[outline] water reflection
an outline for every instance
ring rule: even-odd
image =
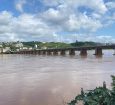
[[[110,84],[111,80],[110,75],[115,74],[114,66],[115,62],[115,56],[112,55],[112,51],[104,51],[104,55],[101,57],[96,57],[92,54],[95,52],[88,52],[88,55],[84,57],[85,56],[79,56],[79,53],[75,56],[71,56],[67,55],[63,56],[51,56],[39,55],[41,56],[35,55],[0,55],[0,105],[63,105],[64,102],[70,102],[68,101],[75,97],[75,95],[79,93],[82,86],[85,90],[90,89],[92,89],[98,86],[102,85],[103,81],[107,82],[108,87],[110,87]]]

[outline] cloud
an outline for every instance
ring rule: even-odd
[[[108,8],[109,9],[115,9],[115,2],[107,2],[106,5]]]
[[[81,29],[87,30],[93,32],[91,31],[96,31],[97,29],[102,27],[101,21],[97,20],[95,17],[87,16],[84,11],[84,13],[81,13],[78,11],[75,12],[73,9],[68,9],[68,7],[64,5],[59,5],[57,9],[51,8],[50,8],[42,14],[41,15],[42,19],[52,27],[52,26],[59,30],[63,31],[74,32],[75,32]]]
[[[23,7],[26,3],[26,0],[19,0],[15,2],[15,6],[16,10],[17,10],[22,13],[23,11],[24,13],[23,8]]]
[[[115,38],[111,37],[113,36],[105,35],[93,35],[95,34],[91,35],[93,34],[87,34],[89,33],[85,34],[87,33],[83,34],[77,33],[79,34],[70,34],[72,35],[69,34],[65,36],[61,37],[61,41],[69,42],[72,43],[70,42],[75,42],[76,40],[81,41],[91,41],[103,43],[115,43]]]
[[[35,17],[35,15],[25,14],[23,14],[18,17],[12,17],[14,16],[10,13],[6,11],[2,11],[4,12],[0,13],[0,39],[3,40],[7,40],[11,41],[18,40],[33,40],[31,39],[35,40],[36,38],[39,39],[50,40],[48,39],[53,40],[54,40],[55,36],[56,36],[54,31],[49,27],[42,21],[38,18]]]
[[[90,0],[90,3],[89,0],[52,0],[54,1],[50,0],[40,0],[47,6],[55,6],[62,5],[66,5],[70,8],[77,8],[81,6],[86,6],[96,11],[97,12],[101,13],[105,13],[107,10],[106,6],[105,5],[103,0],[96,0],[94,3],[94,0]]]
[[[103,0],[96,0],[94,3],[94,0],[84,0],[53,0],[55,1],[49,0],[37,0],[44,4],[41,5],[48,9],[45,9],[41,12],[33,13],[25,13],[23,9],[23,7],[27,2],[27,0],[18,0],[16,3],[16,9],[22,13],[18,16],[14,16],[14,14],[10,12],[6,11],[4,11],[0,12],[0,40],[7,40],[11,41],[18,40],[30,40],[49,41],[62,41],[60,40],[67,41],[74,41],[75,39],[75,35],[77,35],[78,39],[81,40],[94,40],[94,42],[97,38],[97,41],[102,40],[105,38],[96,37],[95,34],[93,38],[92,34],[93,34],[100,29],[108,26],[114,23],[115,17],[114,13],[111,14],[113,15],[108,15],[109,9],[111,7],[107,7],[112,3],[105,4]],[[113,38],[108,38],[109,35],[105,35],[106,39],[114,41],[111,39]],[[66,33],[67,35],[63,34]],[[37,4],[36,4],[36,5],[40,6]],[[35,6],[35,1],[34,4]],[[102,36],[104,35],[99,35]]]

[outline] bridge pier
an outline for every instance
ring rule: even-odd
[[[29,50],[28,53],[29,54],[31,54]]]
[[[113,55],[115,55],[115,48],[114,51]]]
[[[52,52],[51,51],[47,51],[47,55],[52,55]]]
[[[13,52],[13,54],[18,54],[18,52]]]
[[[80,54],[82,56],[86,56],[87,54],[87,50],[85,49],[81,49]]]
[[[19,53],[19,54],[23,54],[21,50]]]
[[[37,52],[37,51],[35,50],[33,51],[36,56]]]
[[[42,54],[45,55],[46,55],[46,51],[42,51]]]
[[[42,51],[38,51],[38,54],[41,55],[42,55]]]
[[[34,51],[32,49],[31,54],[34,54]]]
[[[36,49],[36,54],[37,56],[38,52]]]
[[[32,50],[32,54],[35,54],[35,50]]]
[[[29,51],[24,51],[24,54],[27,54],[28,52]]]
[[[102,50],[102,48],[96,48],[95,51],[95,55],[100,56],[102,56],[103,55]]]
[[[53,55],[58,55],[58,51],[56,50],[54,50],[53,53]]]
[[[19,54],[19,52],[14,53],[17,54]]]
[[[20,50],[18,54],[21,54],[21,52]]]
[[[20,54],[24,54],[22,50],[20,53]]]
[[[37,54],[40,55],[41,55],[41,51],[37,51]]]
[[[23,54],[25,54],[25,51],[23,51]]]
[[[24,54],[28,54],[28,51],[25,51]]]
[[[66,55],[65,50],[61,50],[60,53],[60,55],[65,55],[65,53]]]
[[[69,55],[75,55],[75,50],[71,49],[70,51],[69,49]]]
[[[25,51],[23,51],[22,54],[25,54]]]

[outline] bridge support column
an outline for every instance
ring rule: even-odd
[[[23,51],[21,51],[20,54],[23,54]]]
[[[24,54],[24,51],[22,51],[21,54]]]
[[[31,49],[30,54],[33,54],[33,51]]]
[[[32,49],[31,54],[34,54],[34,51]]]
[[[81,49],[80,54],[82,56],[86,56],[87,54],[87,50],[85,49]]]
[[[21,51],[19,51],[18,54],[21,54]]]
[[[40,55],[40,51],[37,51],[37,54]]]
[[[58,51],[56,50],[54,50],[53,53],[53,55],[58,55]]]
[[[34,51],[32,49],[31,54],[34,54]]]
[[[46,55],[46,51],[42,51],[42,54],[45,55]]]
[[[25,51],[23,51],[23,54],[25,54]]]
[[[37,51],[35,50],[33,51],[36,56],[37,52]]]
[[[35,52],[36,51],[32,50],[32,54],[35,54]]]
[[[60,55],[65,55],[65,53],[66,55],[65,50],[61,50]]]
[[[41,55],[42,55],[42,51],[38,51],[38,54]]]
[[[95,55],[100,56],[102,56],[103,55],[102,50],[102,48],[96,48],[95,51]]]
[[[25,51],[23,51],[23,54],[25,54]]]
[[[29,52],[25,51],[24,54],[27,54]]]
[[[115,48],[114,51],[113,55],[115,55]]]
[[[18,52],[14,52],[13,54],[18,54]]]
[[[30,51],[28,51],[28,54],[30,54]]]
[[[27,51],[23,51],[23,54],[27,54]]]
[[[69,50],[69,55],[75,55],[75,50]]]
[[[36,49],[36,54],[38,54],[38,51]]]
[[[47,55],[52,55],[52,52],[51,51],[47,51]]]
[[[30,51],[28,51],[28,54],[30,54]]]

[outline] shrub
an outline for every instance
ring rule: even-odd
[[[112,88],[111,90],[106,88],[106,84],[104,81],[103,86],[104,87],[98,87],[97,89],[97,87],[93,90],[91,90],[84,92],[83,87],[81,90],[81,94],[75,97],[76,98],[69,103],[67,104],[70,105],[77,105],[80,101],[84,104],[82,105],[115,105],[115,76],[111,76],[112,78],[112,86],[111,84]]]

